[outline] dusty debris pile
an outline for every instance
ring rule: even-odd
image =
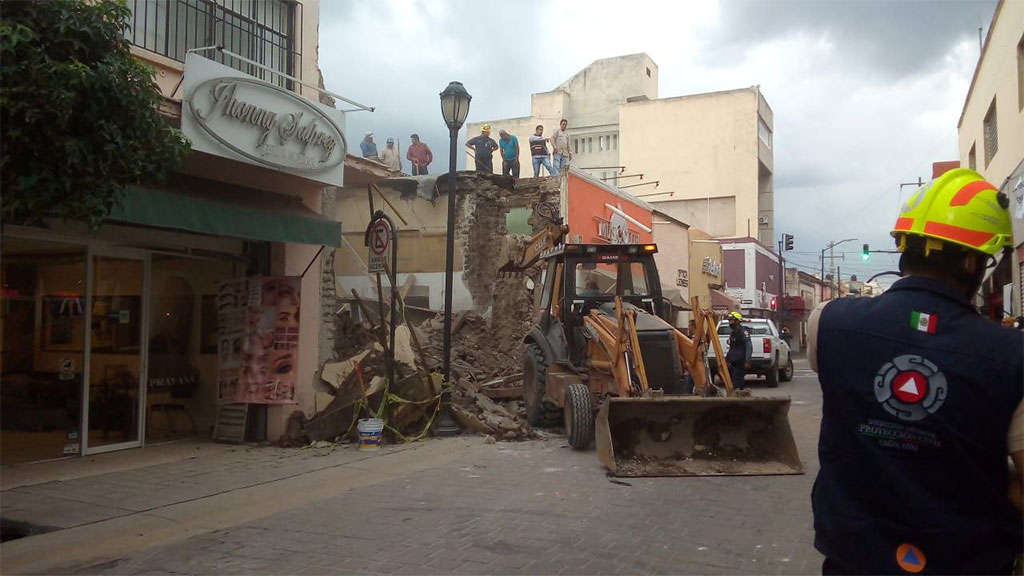
[[[443,321],[439,314],[416,329],[416,339],[405,324],[396,328],[395,357],[395,383],[385,391],[387,368],[385,347],[379,342],[378,329],[354,320],[346,312],[339,315],[338,326],[344,337],[337,339],[336,353],[345,360],[325,364],[321,373],[320,391],[333,397],[325,407],[305,422],[293,422],[289,442],[295,446],[310,441],[356,439],[355,421],[368,416],[387,398],[389,436],[394,442],[423,437],[437,410],[441,381],[437,373],[442,359]],[[529,326],[498,338],[488,327],[487,319],[468,312],[458,316],[453,325],[453,379],[457,382],[452,391],[453,414],[465,431],[489,434],[498,439],[515,440],[536,437],[526,421],[521,403],[511,398],[509,386],[516,386],[522,335]],[[488,397],[481,384],[495,380],[505,383],[499,403]],[[364,388],[370,409],[366,410],[363,393]]]

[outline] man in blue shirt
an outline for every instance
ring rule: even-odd
[[[360,142],[360,146],[362,157],[376,159],[378,156],[377,146],[373,140],[374,134],[371,132],[366,132],[364,139]]]
[[[500,130],[499,135],[499,145],[501,149],[502,157],[502,176],[511,176],[514,180],[518,180],[520,175],[519,146],[516,136],[510,134],[504,130]]]
[[[491,128],[489,124],[484,124],[480,135],[467,141],[466,146],[474,151],[476,171],[489,174],[493,173],[492,156],[494,151],[498,150],[499,146],[490,136]]]
[[[823,397],[819,447],[820,468],[812,493],[816,547],[826,557],[822,573],[905,574],[1009,574],[1024,542],[1020,505],[1024,478],[1024,334],[980,317],[971,302],[996,254],[1006,256],[1014,244],[1007,197],[975,171],[958,167],[919,189],[904,205],[891,233],[897,244],[901,278],[879,297],[833,300],[813,310],[808,323],[808,361],[818,373]]]

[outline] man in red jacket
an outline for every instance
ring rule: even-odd
[[[426,144],[420,141],[418,134],[412,134],[410,138],[412,142],[407,151],[407,158],[410,162],[412,166],[412,176],[428,175],[428,165],[432,162],[433,158],[432,152]]]

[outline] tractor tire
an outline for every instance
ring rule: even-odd
[[[564,410],[564,424],[569,443],[572,448],[578,450],[583,450],[589,447],[594,438],[595,430],[594,412],[590,392],[585,385],[577,383],[568,386],[566,392],[566,400]]]
[[[765,374],[765,382],[768,387],[773,388],[777,388],[779,384],[779,369],[777,363],[776,364],[768,368]]]
[[[789,382],[793,379],[794,375],[794,367],[792,357],[790,357],[784,370],[780,375],[780,380],[783,382]]]
[[[527,347],[527,352],[524,362],[523,384],[524,402],[528,423],[535,427],[554,427],[561,423],[562,417],[561,410],[543,401],[546,390],[546,375],[547,363],[542,350],[535,343],[529,343]]]

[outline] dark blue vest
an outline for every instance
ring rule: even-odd
[[[881,297],[833,301],[823,309],[818,328],[817,359],[824,404],[819,445],[820,470],[812,494],[817,548],[826,556],[869,573],[894,574],[924,564],[922,573],[996,573],[1008,571],[1022,548],[1022,520],[1007,499],[1007,433],[1012,415],[1024,395],[1024,333],[1001,327],[979,316],[966,300],[935,280],[912,277],[899,280]]]

